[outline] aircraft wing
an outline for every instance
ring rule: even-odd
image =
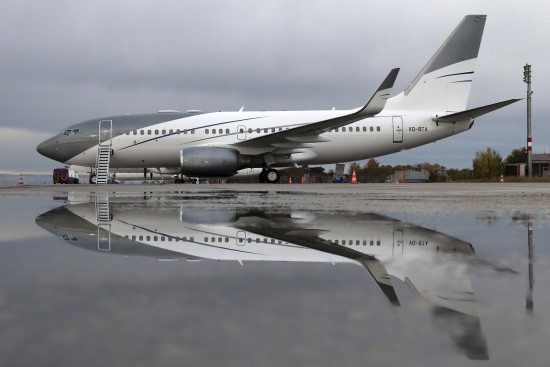
[[[433,120],[437,122],[448,123],[452,123],[462,121],[469,119],[473,119],[516,102],[522,99],[511,99],[508,100],[492,104],[476,108],[464,111],[442,116],[434,117]]]
[[[327,141],[319,136],[319,135],[332,129],[338,128],[366,118],[372,117],[381,112],[384,108],[399,71],[399,68],[394,68],[390,72],[375,92],[364,106],[358,110],[350,114],[338,117],[307,124],[294,128],[233,144],[233,146],[238,147],[258,148],[271,146],[277,148],[284,147],[286,148],[295,144],[297,148],[304,143],[313,143]]]
[[[244,230],[259,234],[265,236],[278,239],[311,249],[355,260],[365,267],[378,286],[393,306],[399,306],[400,304],[388,273],[384,265],[373,256],[342,246],[334,244],[320,237],[326,230],[293,228],[287,230],[283,227],[266,228],[266,227],[249,226],[238,224],[234,227]]]

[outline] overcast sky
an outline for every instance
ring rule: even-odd
[[[533,136],[535,153],[550,152],[548,69],[550,25],[547,18],[550,3],[542,0],[519,2],[466,0],[454,1],[419,0],[415,1],[290,1],[237,1],[153,0],[131,1],[8,0],[1,3],[0,22],[1,67],[0,75],[0,171],[49,171],[60,164],[40,156],[35,149],[37,144],[67,126],[87,119],[117,114],[154,112],[160,109],[238,110],[243,104],[247,110],[269,110],[348,109],[363,105],[391,68],[401,67],[394,94],[406,87],[462,18],[468,14],[488,14],[469,104],[471,108],[511,98],[525,97],[526,87],[522,80],[523,66],[527,61],[533,65]],[[427,146],[380,158],[381,164],[419,163],[424,162],[439,163],[449,168],[469,168],[476,151],[494,148],[505,158],[511,150],[526,145],[526,103],[522,101],[477,119],[472,130]]]

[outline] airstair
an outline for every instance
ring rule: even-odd
[[[96,159],[96,184],[107,184],[108,176],[109,174],[110,160],[112,153],[111,144],[112,146],[112,120],[101,120],[99,123],[99,141]]]
[[[95,207],[96,211],[97,231],[97,235],[98,251],[110,251],[111,225],[111,216],[109,206],[109,197],[107,192],[99,192],[95,194]]]

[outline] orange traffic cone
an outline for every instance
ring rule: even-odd
[[[305,180],[304,176],[302,176],[301,183],[301,184],[305,184]]]
[[[504,178],[502,173],[500,176],[500,182],[504,182]]]
[[[85,182],[84,177],[81,182],[81,184],[85,184]]]
[[[355,169],[352,172],[352,179],[351,184],[356,184],[358,183],[357,180]]]
[[[292,181],[292,177],[290,177],[289,180],[288,184],[289,183],[290,184],[294,183]]]
[[[22,185],[23,183],[23,181],[22,174],[20,174],[18,182],[18,184]]]

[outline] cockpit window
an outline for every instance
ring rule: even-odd
[[[68,136],[76,135],[80,133],[80,130],[78,129],[67,129],[62,131],[61,131],[59,135],[63,135]]]

